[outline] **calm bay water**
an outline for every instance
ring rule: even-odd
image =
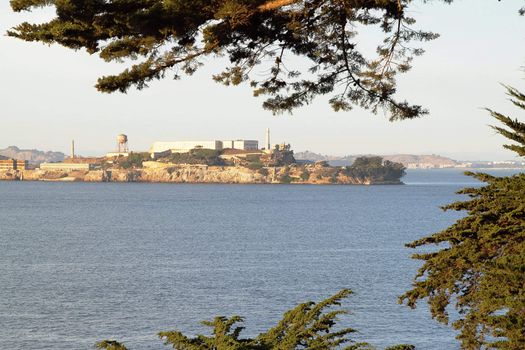
[[[453,192],[463,187],[478,184],[457,170],[410,171],[405,180],[407,186],[377,186],[209,185],[0,182],[0,349],[91,349],[97,340],[110,338],[122,340],[132,349],[164,349],[155,332],[176,329],[190,334],[208,331],[198,322],[220,315],[241,315],[247,317],[245,335],[254,335],[275,324],[286,310],[303,301],[324,299],[345,287],[356,292],[343,304],[352,314],[341,318],[340,324],[358,329],[355,340],[370,342],[380,348],[399,343],[412,343],[419,349],[458,349],[453,331],[432,321],[424,302],[415,311],[397,304],[397,296],[407,289],[420,263],[409,258],[412,252],[403,245],[419,237],[444,229],[462,214],[442,211],[437,207],[463,198]],[[508,175],[509,171],[492,171],[499,176]]]

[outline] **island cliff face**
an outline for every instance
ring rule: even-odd
[[[156,162],[144,162],[143,167],[138,169],[122,169],[112,168],[101,170],[79,171],[66,172],[62,171],[26,170],[8,170],[0,171],[0,180],[49,181],[116,182],[144,182],[167,183],[213,183],[236,184],[334,184],[357,185],[392,184],[403,184],[400,180],[404,173],[404,168],[394,172],[388,168],[381,168],[374,171],[359,171],[353,170],[348,167],[331,167],[323,162],[305,165],[294,164],[280,167],[264,167],[257,169],[252,169],[242,166],[218,166],[173,164]]]

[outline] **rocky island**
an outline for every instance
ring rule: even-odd
[[[405,168],[402,164],[384,160],[380,157],[359,157],[351,165],[342,167],[330,166],[327,162],[301,163],[296,161],[291,150],[285,146],[271,152],[253,151],[194,149],[187,153],[174,153],[152,161],[149,153],[131,153],[126,156],[119,156],[111,158],[69,158],[60,163],[53,163],[30,169],[0,169],[0,180],[41,181],[123,182],[190,183],[258,184],[326,184],[359,185],[402,184],[401,179],[405,172]]]

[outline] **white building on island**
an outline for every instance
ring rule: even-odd
[[[227,149],[250,150],[258,150],[258,141],[256,140],[224,140],[222,141],[223,147],[223,149]]]
[[[150,153],[152,158],[156,158],[159,156],[166,155],[172,153],[186,153],[193,149],[199,148],[217,150],[222,150],[222,142],[218,140],[209,140],[207,141],[182,141],[154,142],[150,149]]]
[[[185,141],[160,141],[154,142],[150,149],[149,153],[153,159],[175,153],[187,153],[193,149],[203,149],[220,150],[228,148],[228,149],[249,150],[258,150],[258,140],[244,140],[226,140],[222,141],[218,140]]]

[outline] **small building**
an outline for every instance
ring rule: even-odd
[[[27,160],[26,160],[25,160],[3,159],[5,160],[0,160],[0,170],[27,170],[29,165]]]
[[[40,164],[40,170],[57,171],[86,171],[93,170],[95,166],[93,165],[95,164],[83,163],[44,163]]]
[[[105,158],[95,157],[76,157],[74,158],[66,158],[61,162],[63,163],[76,164],[92,164],[96,166],[100,165],[104,162]]]
[[[129,157],[130,153],[128,152],[111,152],[106,154],[106,158],[114,158],[125,157]]]
[[[223,149],[230,148],[228,149],[248,150],[258,150],[258,141],[256,140],[223,140],[222,143],[222,147]]]

